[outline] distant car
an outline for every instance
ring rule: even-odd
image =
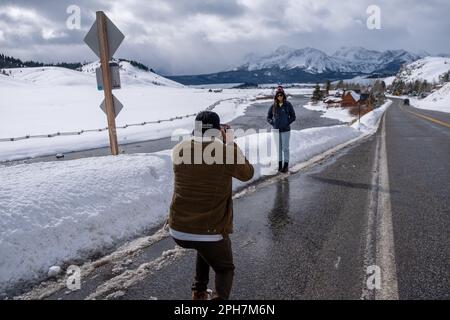
[[[404,105],[410,105],[410,100],[408,99],[404,99],[403,102]]]

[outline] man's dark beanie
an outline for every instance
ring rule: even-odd
[[[220,118],[218,114],[214,112],[210,111],[203,111],[199,113],[198,113],[196,117],[195,121],[199,121],[202,122],[202,128],[203,130],[214,129],[220,130]]]

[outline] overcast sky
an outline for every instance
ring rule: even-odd
[[[415,52],[426,51],[432,54],[450,53],[449,35],[450,31],[450,1],[446,0],[360,0],[356,1],[338,0],[285,0],[128,0],[113,1],[101,0],[13,0],[0,0],[0,52],[24,59],[33,59],[47,62],[74,61],[92,61],[97,58],[82,41],[95,19],[95,11],[103,10],[123,33],[127,36],[115,56],[138,60],[148,65],[163,74],[198,74],[225,70],[241,64],[248,53],[266,54],[283,44],[296,48],[313,47],[330,54],[342,46],[362,46],[372,50],[403,49]],[[378,5],[381,11],[381,29],[370,30],[365,23],[369,16],[366,12],[369,5]],[[69,5],[77,5],[81,10],[81,29],[69,30],[65,24],[70,15],[66,11]]]

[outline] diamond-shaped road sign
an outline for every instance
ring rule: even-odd
[[[116,118],[122,109],[123,107],[123,106],[119,100],[113,95],[113,100],[115,116]],[[107,114],[106,110],[105,101],[104,99],[100,106],[100,107],[106,115]]]
[[[108,36],[109,58],[107,59],[111,59],[113,55],[121,44],[125,37],[122,32],[118,29],[110,19],[106,15],[106,24]],[[97,22],[96,20],[87,34],[84,39],[85,43],[91,48],[98,57],[100,57],[100,49]]]

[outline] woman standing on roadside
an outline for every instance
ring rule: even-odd
[[[278,171],[284,173],[288,171],[289,165],[289,154],[290,124],[296,120],[296,117],[294,109],[291,103],[287,99],[286,95],[282,87],[280,85],[276,91],[273,105],[268,109],[267,121],[271,124],[273,128],[278,130],[278,136],[276,140],[278,149],[278,156],[279,164]]]

